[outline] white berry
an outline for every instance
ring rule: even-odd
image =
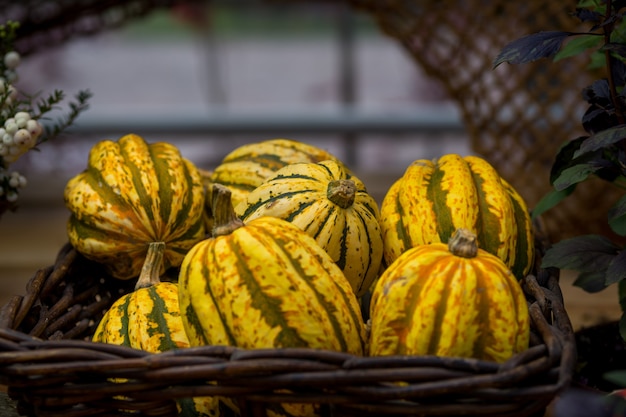
[[[21,58],[18,52],[14,51],[9,51],[11,52],[6,53],[4,57],[4,63],[7,68],[11,70],[12,70],[18,67],[20,63],[21,59]]]
[[[18,200],[18,196],[17,192],[13,191],[9,191],[6,195],[6,200],[11,203],[12,203]]]
[[[14,117],[15,120],[18,121],[21,119],[25,120],[27,121],[31,119],[31,117],[29,113],[24,111],[20,111],[15,114]]]
[[[30,148],[31,143],[33,143],[34,145],[31,134],[27,129],[21,128],[15,133],[13,137],[14,143],[18,146],[23,147],[25,146]]]
[[[19,128],[14,118],[10,118],[5,121],[5,123],[4,128],[8,134],[13,135],[16,133]]]
[[[26,129],[30,132],[32,136],[36,138],[40,136],[43,131],[43,127],[42,126],[37,120],[32,119],[28,121],[26,125]]]
[[[9,180],[8,183],[11,188],[15,189],[19,187],[19,178],[15,176],[12,175]]]

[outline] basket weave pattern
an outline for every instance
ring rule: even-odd
[[[576,357],[572,330],[559,287],[558,272],[537,269],[523,281],[531,318],[531,347],[503,364],[467,359],[424,356],[361,357],[330,351],[291,348],[247,350],[223,346],[193,348],[153,354],[124,347],[89,342],[99,320],[117,298],[133,290],[134,282],[114,280],[99,265],[82,257],[69,244],[62,248],[54,264],[35,273],[22,296],[14,296],[0,311],[0,384],[6,385],[21,414],[39,417],[128,416],[176,416],[176,398],[216,395],[232,398],[245,416],[266,416],[266,407],[274,403],[297,402],[320,404],[321,416],[398,416],[417,415],[540,416],[556,394],[569,385]],[[491,61],[494,41],[487,35],[476,37],[474,44],[486,49],[479,55],[458,39],[458,27],[473,33],[473,2],[459,2],[465,13],[443,13],[451,7],[445,2],[373,1],[353,0],[354,7],[377,15],[382,28],[399,40],[433,76],[443,79],[442,72],[451,74],[449,91],[464,104],[464,116],[479,152],[487,155],[506,176],[529,172],[540,179],[550,158],[545,154],[525,155],[528,148],[544,152],[551,145],[542,141],[564,135],[563,130],[547,133],[542,129],[510,128],[504,136],[499,106],[521,102],[525,117],[532,112],[545,116],[541,108],[531,109],[515,75],[498,78],[499,87],[491,86],[489,90],[502,100],[488,104],[484,91],[488,83],[479,76],[488,49]],[[86,2],[80,3],[88,8],[100,4],[104,9],[87,9],[71,14],[39,14],[38,25],[23,25],[21,52],[30,53],[43,45],[37,39],[47,35],[52,43],[120,24],[129,16],[140,16],[152,7],[170,5],[169,1]],[[481,10],[493,7],[492,13],[508,14],[506,5],[495,2],[479,2]],[[509,40],[519,36],[519,31],[506,32],[500,27],[483,25]],[[13,8],[0,2],[5,12],[28,12],[33,20],[35,7]],[[449,49],[443,52],[428,48],[430,36]],[[522,151],[511,151],[521,139],[532,145]],[[521,118],[518,106],[508,110],[513,121]],[[521,187],[513,182],[527,197],[536,184]],[[576,118],[562,117],[550,123],[569,123]],[[49,4],[53,2],[33,0],[22,4]],[[469,71],[455,76],[451,70],[459,68]],[[119,5],[117,15],[103,12]],[[549,84],[542,84],[541,89],[547,94]],[[552,3],[541,2],[541,7],[553,7]],[[502,99],[500,89],[510,92]],[[554,116],[570,107],[564,105]],[[75,6],[78,2],[59,2]],[[526,78],[528,86],[536,81]]]
[[[134,283],[116,280],[106,276],[101,266],[85,259],[67,244],[53,265],[35,272],[24,296],[14,296],[0,311],[0,383],[7,385],[10,396],[16,400],[22,413],[33,416],[100,416],[117,415],[176,416],[175,400],[182,397],[220,395],[232,398],[246,416],[265,416],[265,406],[275,402],[302,402],[320,404],[320,414],[324,416],[438,415],[529,416],[541,412],[570,381],[576,356],[571,325],[564,308],[556,274],[543,270],[523,280],[531,317],[531,348],[503,364],[467,359],[423,356],[361,357],[330,351],[295,348],[246,350],[222,346],[199,347],[152,354],[128,348],[90,342],[90,338],[105,310],[121,295],[131,291]],[[128,379],[123,383],[114,381],[120,378]]]
[[[552,188],[549,181],[550,168],[558,150],[564,142],[585,135],[580,119],[587,107],[581,96],[581,90],[602,75],[590,72],[588,56],[579,56],[556,62],[544,60],[522,65],[502,65],[493,70],[493,60],[504,45],[527,34],[548,30],[581,31],[576,19],[569,14],[578,6],[576,0],[561,2],[529,1],[524,2],[469,0],[347,0],[358,10],[372,16],[384,33],[395,39],[434,82],[439,82],[458,105],[474,151],[488,160],[520,193],[531,208]],[[619,190],[599,180],[579,185],[570,197],[543,216],[546,230],[553,242],[579,234],[600,233],[615,237],[606,224],[607,211],[621,195]]]

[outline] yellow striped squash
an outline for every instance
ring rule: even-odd
[[[382,261],[383,243],[379,220],[379,210],[376,202],[359,179],[349,173],[342,163],[331,160],[316,163],[298,163],[285,166],[249,194],[244,202],[238,205],[235,210],[245,223],[263,216],[271,216],[284,219],[294,224],[312,236],[342,270],[359,298],[364,294],[378,275]]]
[[[291,163],[308,162],[316,163],[321,161],[337,158],[327,151],[309,144],[289,139],[277,138],[243,145],[237,148],[224,157],[218,166],[213,170],[210,178],[212,182],[227,186],[232,194],[233,206],[236,207],[245,197],[251,191],[281,168]]]
[[[171,282],[161,282],[159,277],[165,246],[162,242],[151,243],[135,291],[118,298],[101,319],[92,338],[93,342],[114,344],[156,353],[189,347],[189,341],[185,332],[178,302],[178,284]],[[180,417],[218,417],[220,408],[220,400],[215,397],[195,397],[176,400]],[[117,382],[123,383],[125,381],[118,378]]]
[[[431,355],[474,358],[501,362],[528,348],[530,325],[527,303],[519,282],[499,258],[477,247],[475,234],[461,228],[449,241],[448,245],[441,243],[417,246],[406,251],[390,265],[381,276],[374,287],[370,311],[371,325],[369,352],[371,356],[398,355]]]
[[[388,190],[381,205],[381,225],[384,241],[384,259],[389,265],[403,252],[414,246],[438,242],[446,243],[457,228],[466,228],[477,235],[479,247],[499,257],[514,273],[519,280],[531,270],[534,257],[534,238],[529,212],[523,199],[511,185],[505,181],[487,161],[475,156],[462,156],[455,154],[447,154],[435,160],[420,159],[413,162],[401,177]]]
[[[301,347],[341,351],[362,356],[366,337],[364,324],[357,299],[349,283],[339,268],[325,251],[308,234],[286,220],[269,216],[256,219],[244,224],[235,213],[228,188],[215,183],[209,193],[213,199],[214,226],[213,236],[195,245],[185,257],[179,275],[179,302],[187,335],[192,346],[203,345],[231,345],[248,349]],[[267,416],[311,417],[319,415],[319,404],[282,403],[268,406]]]
[[[179,301],[187,334],[192,345],[229,345],[248,348],[310,347],[362,354],[365,331],[357,300],[348,282],[339,268],[325,251],[311,237],[294,225],[284,220],[269,216],[253,220],[244,225],[232,208],[229,189],[216,184],[213,189],[215,218],[214,236],[195,245],[185,257],[179,275]]]
[[[181,155],[176,146],[162,142],[148,144],[141,136],[129,134],[116,141],[105,140],[94,145],[90,152],[86,170],[69,180],[64,191],[65,203],[71,214],[68,224],[69,242],[85,257],[105,265],[112,276],[121,279],[135,278],[139,275],[149,243],[157,241],[166,243],[163,268],[179,266],[186,252],[196,243],[205,237],[203,218],[204,191],[201,178],[195,166]]]

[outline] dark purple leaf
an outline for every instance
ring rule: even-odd
[[[605,285],[611,285],[626,279],[626,251],[621,251],[610,263],[606,272]]]
[[[599,24],[602,20],[602,14],[585,8],[577,8],[573,14],[576,17],[582,22]]]
[[[576,279],[574,280],[573,285],[580,288],[589,293],[595,293],[606,289],[607,285],[605,284],[606,276],[606,271],[580,272]]]
[[[542,58],[546,58],[554,56],[559,50],[564,40],[574,34],[570,32],[558,31],[544,31],[525,36],[505,45],[494,61],[493,66],[494,68],[505,62],[512,64],[519,64],[532,62]]]
[[[556,243],[547,250],[542,262],[542,267],[546,268],[551,267],[573,270],[584,272],[605,271],[613,259],[620,251],[620,247],[604,236],[598,235],[584,235],[566,239]]]
[[[611,71],[614,79],[614,83],[618,86],[623,86],[626,82],[626,64],[620,59],[615,59],[611,61]],[[623,50],[620,50],[620,55],[623,59],[626,55],[622,55]],[[624,93],[623,89],[621,92]]]
[[[602,131],[598,132],[584,140],[580,146],[580,149],[574,153],[574,159],[586,153],[595,151],[602,148],[607,148],[612,145],[626,139],[626,125],[618,125],[620,126],[615,126]]]
[[[593,134],[603,131],[617,124],[617,119],[614,113],[609,111],[601,106],[598,106],[594,104],[589,107],[582,118],[582,123],[583,127],[588,133]]]
[[[583,89],[582,95],[584,100],[592,104],[598,104],[605,105],[610,102],[611,98],[611,94],[608,81],[605,79],[601,79],[595,81],[589,86]]]

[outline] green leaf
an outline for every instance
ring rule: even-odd
[[[602,44],[603,40],[602,36],[600,36],[593,34],[585,35],[574,37],[568,42],[562,48],[554,57],[555,62],[568,57],[576,56],[589,49],[594,48],[598,48]]]
[[[620,247],[604,236],[598,235],[584,235],[566,239],[556,243],[547,250],[542,260],[542,268],[554,267],[561,269],[567,269],[583,272],[606,271],[610,263],[620,251]]]
[[[610,262],[606,272],[605,283],[607,286],[626,280],[626,251],[621,250],[615,258]]]
[[[555,206],[564,199],[572,193],[576,187],[576,184],[575,184],[562,190],[552,190],[542,197],[531,212],[531,216],[533,220],[540,216],[542,214]]]
[[[591,272],[580,272],[576,279],[573,283],[573,285],[580,288],[589,293],[596,293],[604,290],[607,286],[605,282],[606,281],[605,277],[606,277],[605,271],[593,271]]]
[[[590,163],[580,163],[563,170],[553,183],[554,188],[558,191],[561,191],[570,188],[570,187],[587,179],[592,174],[601,168]]]
[[[622,311],[626,311],[626,280],[625,280],[618,282],[618,290],[619,304],[620,306]]]
[[[612,370],[614,371],[609,371],[603,374],[603,378],[610,382],[619,386],[626,387],[626,370]],[[622,332],[622,323],[626,328],[626,320],[621,319],[620,322],[620,332]],[[623,338],[625,333],[622,333]]]
[[[622,339],[626,340],[626,314],[622,312],[622,316],[620,318],[619,327],[619,331],[622,338]]]
[[[622,196],[608,212],[608,223],[612,230],[616,233],[621,236],[626,236],[626,195]]]
[[[582,155],[602,148],[606,148],[622,140],[626,139],[626,125],[619,125],[600,131],[583,141],[578,151],[574,153],[574,159]]]

